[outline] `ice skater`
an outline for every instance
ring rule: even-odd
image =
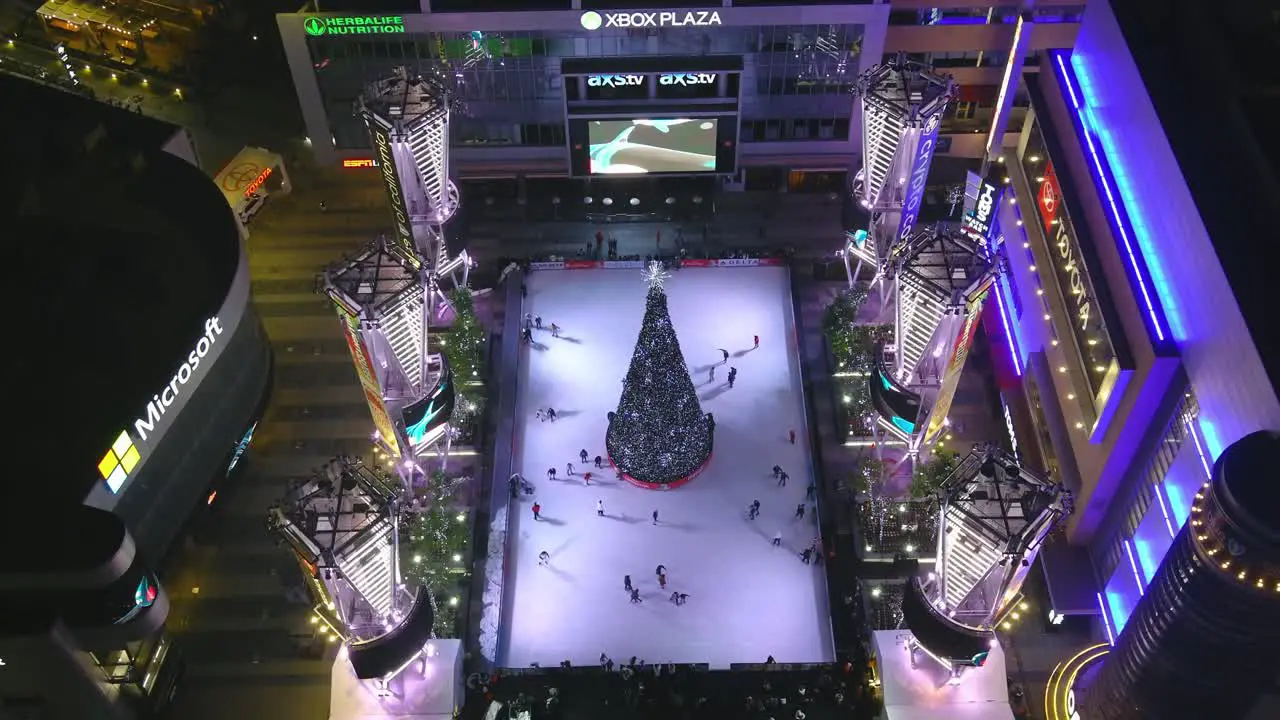
[[[573,476],[575,473],[575,468],[572,462],[566,462],[566,474],[569,476]]]
[[[543,329],[543,324],[542,319],[540,315],[536,316],[534,320],[535,328],[539,330]]]
[[[582,475],[584,480],[584,485],[589,486],[592,473],[588,471]]]
[[[772,545],[776,547],[781,546],[782,540],[782,535],[781,531],[777,531],[772,541]]]
[[[556,477],[556,470],[553,466],[547,469],[547,478],[550,480],[554,480]]]
[[[758,348],[760,343],[760,340],[758,335],[754,335],[753,338],[753,346],[754,348]]]
[[[760,512],[760,502],[757,498],[749,507],[748,516],[750,520],[754,520],[759,516]]]
[[[775,464],[772,469],[773,473],[772,477],[777,480],[782,472],[782,468],[778,465]]]
[[[814,551],[812,547],[806,547],[800,555],[801,559],[804,564],[811,564],[812,556]]]
[[[689,596],[687,593],[680,593],[679,592],[676,605],[682,605],[686,603]]]
[[[722,364],[727,364],[729,357],[729,350],[721,348],[720,351],[722,354]]]
[[[548,407],[546,410],[546,416],[550,421],[555,422],[557,416],[556,412],[554,408]]]
[[[656,526],[659,522],[659,514],[657,508],[652,513],[652,524]]]
[[[532,316],[529,312],[524,315],[523,324],[525,329],[531,329],[533,325],[533,321]]]
[[[679,603],[679,597],[680,593],[674,590],[670,597],[670,603],[678,605]]]
[[[587,463],[589,455],[585,449],[581,449],[579,455],[581,463],[585,465]]]
[[[532,341],[532,331],[530,327],[526,327],[521,331],[522,341],[526,344],[530,344]]]
[[[805,512],[805,506],[803,502],[797,505],[794,517],[796,519],[803,519]]]
[[[630,602],[634,604],[642,603],[642,600],[639,590],[637,588],[633,588],[630,592]]]
[[[603,517],[605,513],[602,499],[597,499],[596,510],[598,517]]]
[[[659,564],[655,570],[655,575],[660,576],[665,575],[666,571],[665,565]]]
[[[796,442],[796,433],[794,429],[790,429],[789,432],[789,438],[790,444],[794,445]]]
[[[624,576],[624,589],[629,592],[633,590],[633,586],[631,576],[628,574]]]
[[[551,323],[550,327],[552,334],[554,338],[559,338],[560,328],[556,323]]]
[[[603,468],[602,463],[602,457],[598,454],[594,459],[594,466],[599,469]]]
[[[545,422],[546,418],[543,409],[539,408],[535,410],[535,417],[541,422]]]
[[[730,389],[732,389],[736,380],[737,372],[736,367],[730,367],[728,375],[728,385]]]
[[[779,473],[778,478],[778,487],[785,487],[789,476],[785,471]]]
[[[540,520],[541,505],[539,503],[535,502],[532,507],[533,516],[536,521]]]
[[[661,589],[665,590],[667,582],[666,575],[664,574],[658,574],[658,581]]]
[[[716,366],[712,365],[709,369],[709,381],[715,381],[715,372]]]
[[[806,500],[814,500],[816,497],[816,483],[811,482],[806,491]]]
[[[544,566],[549,565],[550,554],[545,550],[540,552],[538,556],[539,560],[539,565]]]

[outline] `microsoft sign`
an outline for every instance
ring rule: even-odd
[[[308,36],[373,34],[401,34],[406,32],[402,16],[342,16],[330,17],[308,16],[304,21],[303,26]]]

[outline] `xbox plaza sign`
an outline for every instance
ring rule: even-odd
[[[311,15],[304,19],[303,26],[307,35],[315,37],[330,35],[395,34],[402,34],[406,32],[402,16],[319,16]]]
[[[609,12],[585,11],[580,17],[581,26],[586,30],[592,31],[604,28],[620,28],[703,27],[722,26],[722,21],[718,11],[695,10],[691,11],[621,12]]]

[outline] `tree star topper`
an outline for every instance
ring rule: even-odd
[[[664,270],[662,264],[655,260],[650,262],[646,268],[642,271],[642,275],[646,283],[652,288],[662,289],[666,280],[670,277],[670,273]]]

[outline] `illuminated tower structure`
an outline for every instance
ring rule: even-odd
[[[400,480],[353,459],[336,459],[288,492],[280,505],[269,510],[268,524],[288,542],[301,566],[314,607],[312,620],[331,641],[347,645],[347,657],[358,680],[369,681],[380,692],[424,652],[431,637],[436,610],[431,594],[425,586],[407,587],[401,580],[398,553]]]
[[[444,298],[434,273],[424,271],[421,259],[407,255],[403,247],[386,238],[380,238],[355,257],[347,258],[324,271],[324,290],[338,311],[374,423],[374,438],[390,456],[406,458],[400,469],[407,474],[417,470],[411,458],[426,455],[435,449],[442,459],[447,456],[452,436],[448,426],[455,405],[454,379],[444,355],[428,346],[429,325],[444,307],[435,302]],[[455,287],[466,287],[470,263],[464,254],[445,266]]]
[[[995,640],[993,629],[1019,605],[1021,587],[1044,539],[1072,510],[1072,496],[1065,488],[1021,466],[1016,456],[989,443],[975,446],[939,488],[940,509],[935,570],[924,582],[918,577],[907,583],[902,604],[903,623],[912,633],[912,643],[944,666],[956,680],[967,667],[981,667]]]
[[[984,300],[999,271],[993,255],[985,240],[962,230],[928,227],[911,234],[890,254],[885,281],[889,282],[895,305],[895,334],[893,343],[883,345],[876,354],[876,363],[867,379],[879,429],[903,441],[912,457],[931,445],[942,431],[981,316]]]
[[[936,74],[929,65],[907,59],[904,53],[864,72],[853,90],[861,102],[863,167],[854,178],[851,188],[854,200],[870,217],[870,226],[848,239],[843,254],[852,279],[858,272],[848,267],[850,257],[884,272],[892,250],[909,236],[916,223],[940,126],[949,105],[956,95],[957,87],[952,77]]]
[[[1214,465],[1212,477],[1195,496],[1189,522],[1184,524],[1109,654],[1076,686],[1083,698],[1080,717],[1104,720],[1246,718],[1261,696],[1273,691],[1280,669],[1280,491],[1273,477],[1280,452],[1280,433],[1265,431],[1248,435],[1227,448]]]

